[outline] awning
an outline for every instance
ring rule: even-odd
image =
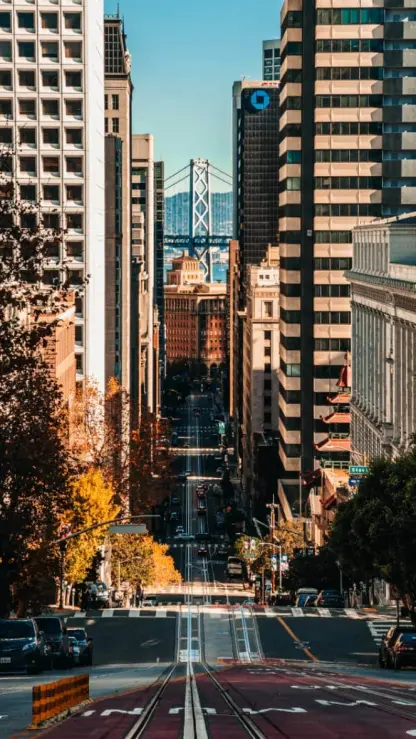
[[[325,452],[330,452],[332,451],[337,452],[346,451],[350,452],[351,448],[350,438],[334,439],[329,438],[315,445],[315,447],[318,451]]]
[[[328,403],[333,404],[331,405],[340,404],[349,404],[351,400],[351,394],[347,392],[345,393],[339,393],[335,396],[328,396],[327,399]]]
[[[329,424],[335,423],[348,424],[350,423],[350,413],[335,412],[326,417],[320,416],[321,419],[324,423]]]

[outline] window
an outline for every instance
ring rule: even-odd
[[[365,177],[348,176],[346,177],[315,177],[315,189],[326,189],[330,190],[339,189],[381,189],[382,185],[382,177]]]
[[[287,310],[282,308],[280,314],[281,320],[287,323],[292,323],[299,324],[301,320],[301,315],[300,311],[296,310]]]
[[[270,346],[266,346],[265,348],[264,346],[264,356],[267,357],[271,357],[271,348]]]
[[[53,70],[47,70],[46,72],[44,69],[41,73],[42,77],[42,86],[50,89],[59,90],[59,82],[58,73]]]
[[[83,113],[82,100],[65,100],[66,114],[68,116],[72,116],[77,118],[82,119]]]
[[[286,152],[286,160],[288,164],[300,164],[302,159],[301,155],[301,151],[297,150],[290,150]]]
[[[281,283],[280,290],[281,288],[281,294],[287,297],[300,297],[301,293],[301,285],[298,283],[292,284],[294,283]]]
[[[0,144],[11,144],[13,140],[13,135],[12,128],[0,128]]]
[[[60,200],[60,189],[58,185],[48,185],[43,185],[43,200],[50,201],[59,204]]]
[[[265,379],[264,382],[264,391],[271,391],[272,389],[272,383],[271,379]]]
[[[113,94],[112,97],[112,109],[115,110],[119,110],[119,95],[117,94]]]
[[[83,231],[83,213],[67,213],[67,228],[69,229]]]
[[[43,157],[43,169],[44,173],[56,175],[60,175],[60,161],[59,157]]]
[[[20,144],[23,145],[36,146],[37,139],[36,134],[36,129],[32,128],[22,127],[19,131],[19,136]]]
[[[19,70],[18,74],[19,78],[19,85],[23,87],[29,87],[35,90],[35,75],[34,71],[28,70]]]
[[[264,332],[264,340],[266,341],[270,341],[272,337],[272,332],[269,330],[265,331]]]
[[[291,190],[300,190],[301,188],[301,178],[299,177],[289,177],[284,181],[283,182],[283,186],[286,182],[286,188],[284,189]]]
[[[59,145],[60,136],[59,135],[59,129],[53,128],[45,128],[42,130],[43,138],[43,143],[48,145],[52,145],[56,146]]]
[[[77,31],[81,31],[82,26],[81,25],[81,13],[65,12],[64,17],[65,29],[70,30]]]
[[[109,119],[106,117],[104,120],[105,135],[106,133],[107,135],[109,131],[109,127],[108,125]]]
[[[0,70],[0,86],[5,87],[11,88],[12,86],[12,79],[11,70]]]
[[[314,377],[318,379],[338,379],[340,374],[341,366],[337,365],[314,365]]]
[[[47,59],[54,61],[59,61],[58,43],[54,42],[41,42],[41,52],[42,58]]]
[[[42,100],[42,109],[43,115],[59,119],[59,100],[50,99],[48,100]]]
[[[353,122],[328,123],[324,122],[315,124],[315,133],[318,135],[353,135],[362,134],[381,135],[383,131],[382,127],[383,123],[373,122],[363,122],[359,123]]]
[[[342,352],[350,351],[351,347],[351,340],[346,338],[338,338],[334,339],[314,339],[314,350],[317,351],[344,351]]]
[[[285,373],[287,377],[300,377],[301,375],[301,365],[299,364],[287,364]]]
[[[286,336],[282,333],[280,337],[280,342],[284,348],[285,348],[289,351],[299,351],[301,348],[301,341],[300,337],[292,337]]]
[[[80,71],[65,71],[66,87],[72,87],[82,89],[82,75]]]
[[[42,217],[43,217],[43,224],[44,228],[54,230],[58,230],[60,227],[60,217],[58,213],[44,213]]]
[[[329,285],[327,284],[316,284],[314,287],[314,293],[315,297],[350,297],[350,286],[345,284],[334,285],[334,284]]]
[[[73,242],[67,242],[67,245],[66,249],[68,257],[73,259],[77,261],[83,261],[83,242],[79,241]]]
[[[317,68],[316,80],[358,80],[383,79],[383,67],[358,67],[321,67]]]
[[[108,96],[106,93],[104,96],[104,109],[107,110],[108,110]]]
[[[75,355],[76,359],[76,370],[77,374],[83,374],[83,355],[81,354],[77,354]]]
[[[35,59],[35,44],[32,42],[22,42],[18,41],[18,54],[19,58],[23,58],[33,60]]]
[[[379,95],[317,95],[315,99],[317,109],[318,108],[347,108],[370,107],[383,107],[383,97]]]
[[[6,61],[11,61],[12,59],[12,49],[11,42],[1,40],[0,43],[0,58],[1,58]]]
[[[41,12],[41,23],[42,29],[54,31],[58,31],[58,17],[57,13],[51,12]]]
[[[59,261],[60,257],[60,247],[59,243],[49,243],[45,245],[45,256],[48,260]]]
[[[0,102],[0,115],[3,116],[10,118],[12,117],[12,100],[10,99],[1,99]]]
[[[66,169],[67,173],[71,173],[79,175],[83,175],[83,161],[81,157],[66,157]]]
[[[264,423],[267,424],[271,424],[272,419],[271,414],[272,413],[264,411]]]
[[[20,219],[21,227],[25,229],[35,230],[37,225],[37,218],[35,213],[26,212],[21,214]]]
[[[83,189],[81,185],[66,185],[66,195],[67,201],[73,201],[79,204],[83,204]]]
[[[113,118],[112,121],[112,132],[115,133],[119,133],[119,118]]]
[[[34,12],[17,12],[17,24],[19,29],[33,30],[35,29]]]
[[[316,21],[317,25],[327,25],[332,24],[339,25],[350,24],[354,25],[363,24],[376,24],[383,23],[384,15],[384,10],[380,8],[364,9],[354,8],[342,9],[334,8],[332,9],[317,9],[316,14]]]
[[[36,202],[36,186],[31,184],[21,185],[20,186],[20,195],[21,199],[27,201],[32,202]]]
[[[83,274],[82,270],[79,269],[71,270],[72,269],[68,270],[68,280],[71,286],[72,285],[76,286],[78,285],[82,285],[83,281]]]
[[[19,114],[23,116],[27,116],[36,119],[36,101],[32,99],[20,99],[19,102]]]
[[[64,44],[65,58],[75,60],[82,62],[82,42],[65,42]]]
[[[4,30],[5,31],[10,31],[11,29],[11,16],[10,12],[5,11],[7,12],[0,12],[0,29]]]
[[[83,141],[82,136],[82,129],[78,128],[71,129],[65,129],[66,139],[66,143],[70,145],[81,146]]]
[[[352,266],[352,258],[325,258],[319,257],[314,259],[314,270],[331,270],[338,271],[350,270]]]
[[[80,345],[84,344],[83,343],[83,326],[79,325],[75,326],[75,344]]]
[[[20,172],[34,176],[36,176],[37,171],[36,162],[36,157],[32,157],[22,156],[20,159]]]
[[[270,301],[263,301],[263,316],[267,318],[269,318],[273,317],[273,303]]]
[[[342,312],[338,312],[318,311],[314,311],[314,320],[315,324],[344,324],[346,325],[351,323],[351,313],[346,311]]]

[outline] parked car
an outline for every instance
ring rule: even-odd
[[[389,663],[395,670],[399,670],[403,667],[408,666],[416,666],[416,632],[405,632],[399,634],[397,638],[388,650],[388,657]]]
[[[315,599],[318,594],[318,590],[315,588],[304,587],[306,588],[300,588],[296,593],[296,598],[295,603],[296,607],[303,608],[306,602],[310,596],[314,596]]]
[[[46,663],[48,652],[45,636],[34,619],[1,619],[0,624],[0,672],[7,671],[15,672],[24,671],[28,674],[34,674],[42,671]]]
[[[145,597],[143,601],[143,606],[148,607],[157,607],[158,605],[158,601],[157,597],[153,596],[154,597],[148,596],[150,597]]]
[[[81,654],[80,646],[77,640],[74,636],[69,636],[69,658],[72,665],[80,665],[80,652]]]
[[[379,664],[381,668],[391,667],[390,656],[390,650],[401,633],[416,633],[416,626],[409,625],[401,626],[394,625],[390,627],[387,632],[383,636],[379,648]]]
[[[319,607],[344,608],[345,606],[345,600],[344,596],[340,591],[334,590],[322,590],[318,595],[315,601],[315,606]]]
[[[198,546],[197,554],[198,556],[203,557],[207,557],[208,555],[208,548],[206,545],[202,544],[199,548]]]
[[[87,634],[86,630],[83,628],[74,627],[72,628],[68,628],[68,635],[70,639],[73,637],[76,639],[79,646],[80,653],[79,656],[79,664],[90,666],[93,664],[93,643],[91,638]]]
[[[56,667],[66,667],[70,665],[69,648],[66,625],[63,619],[58,616],[39,616],[34,619],[39,629],[44,635],[47,648],[46,656],[50,659],[51,666]]]

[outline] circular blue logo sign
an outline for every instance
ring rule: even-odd
[[[257,90],[252,93],[250,98],[250,102],[253,108],[257,110],[263,110],[269,106],[270,102],[270,96],[266,91],[262,90]]]

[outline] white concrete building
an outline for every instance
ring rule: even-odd
[[[386,454],[394,456],[407,447],[416,428],[416,212],[407,215],[380,221],[358,227],[353,232],[353,266],[347,277],[351,280],[352,304],[352,363],[351,446],[352,462],[365,465],[371,458]]]
[[[94,377],[104,390],[105,317],[104,170],[104,65],[103,0],[0,0],[0,145],[11,145],[14,160],[12,177],[18,197],[27,205],[39,203],[45,224],[64,231],[51,249],[45,282],[50,284],[59,278],[68,278],[75,287],[89,276],[84,296],[76,300],[76,351],[77,381],[85,376]]]
[[[242,425],[242,474],[243,486],[250,499],[258,492],[256,481],[256,453],[259,445],[266,444],[268,439],[272,440],[277,436],[279,410],[277,401],[278,393],[279,349],[279,267],[277,247],[269,247],[265,258],[259,266],[249,265],[247,269],[246,288],[246,309],[243,320]]]

